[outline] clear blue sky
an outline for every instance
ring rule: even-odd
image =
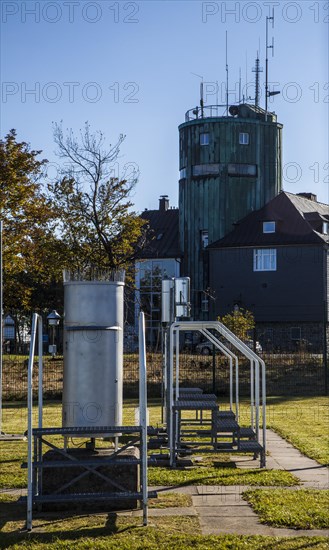
[[[292,192],[314,191],[322,202],[328,202],[328,103],[329,99],[328,68],[328,37],[329,3],[324,1],[274,2],[245,1],[241,2],[160,1],[118,2],[104,0],[18,1],[1,0],[1,138],[12,128],[16,128],[19,140],[28,141],[34,149],[42,149],[44,158],[56,163],[51,122],[63,120],[63,125],[76,131],[88,120],[93,129],[104,131],[108,143],[114,143],[121,132],[126,135],[119,161],[121,173],[134,162],[140,168],[140,176],[133,199],[137,210],[157,208],[160,194],[169,194],[171,205],[178,204],[178,125],[184,121],[185,112],[198,103],[200,79],[192,73],[203,76],[206,88],[206,104],[225,103],[225,95],[220,94],[225,88],[225,34],[228,30],[228,54],[230,89],[237,92],[230,94],[230,103],[238,99],[239,71],[241,67],[242,85],[249,82],[248,95],[253,95],[254,74],[251,70],[258,50],[264,71],[261,76],[262,92],[261,106],[264,104],[265,52],[265,19],[270,13],[270,5],[274,7],[275,28],[269,27],[269,37],[275,39],[274,58],[269,49],[269,79],[281,93],[269,105],[283,124],[284,189]],[[49,176],[54,177],[56,173],[55,165],[50,165]],[[220,91],[217,96],[213,91],[217,84]]]

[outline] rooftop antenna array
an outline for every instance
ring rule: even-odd
[[[266,19],[266,67],[265,90],[265,120],[267,120],[268,104],[268,97],[276,95],[280,93],[279,91],[275,91],[269,92],[268,87],[268,50],[271,49],[272,51],[272,58],[274,55],[274,37],[272,37],[272,44],[269,45],[268,40],[268,22],[271,21],[272,25],[272,30],[274,27],[274,9],[273,7],[272,16],[267,16]]]
[[[203,76],[200,75],[193,72],[190,73],[194,75],[201,79],[200,88],[200,100],[201,118],[205,117],[204,116],[204,91],[203,80]],[[192,112],[196,115],[198,115],[198,107],[196,107],[196,109]]]
[[[260,90],[259,74],[264,70],[260,67],[259,52],[257,52],[257,57],[255,62],[255,66],[252,70],[255,74],[255,106],[257,107],[259,106]]]
[[[241,93],[242,85],[241,78],[242,80],[241,73],[241,66],[239,69],[239,104],[241,104]]]
[[[229,100],[229,87],[228,89],[229,82],[229,78],[228,59],[228,34],[226,30],[226,114],[228,117],[229,111],[229,106],[228,108]]]

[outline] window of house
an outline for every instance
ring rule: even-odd
[[[248,145],[249,143],[249,133],[241,132],[239,134],[239,144],[244,145]]]
[[[233,176],[242,176],[253,177],[257,176],[257,166],[252,164],[228,164],[228,175]]]
[[[323,222],[323,224],[322,233],[327,235],[329,232],[329,223],[327,222]]]
[[[253,271],[277,271],[277,258],[276,249],[254,249],[253,258]]]
[[[265,221],[267,222],[263,222],[263,233],[275,233],[276,229],[276,222],[274,221]]]
[[[201,133],[200,136],[200,146],[210,145],[209,144],[209,133]]]
[[[208,246],[208,241],[209,243],[208,236],[208,230],[202,230],[201,233],[201,248],[204,249]]]

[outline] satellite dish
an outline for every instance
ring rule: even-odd
[[[233,116],[238,116],[239,112],[239,107],[235,105],[229,107],[229,113]]]

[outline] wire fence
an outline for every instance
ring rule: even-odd
[[[266,381],[267,395],[271,396],[306,395],[322,395],[327,393],[328,385],[328,372],[324,354],[315,354],[301,351],[293,353],[260,353],[266,364]],[[216,352],[206,356],[195,352],[181,352],[180,357],[180,385],[191,387],[201,387],[204,391],[213,392],[220,396],[229,396],[229,365],[227,360]],[[2,391],[3,400],[25,400],[27,396],[27,359],[19,356],[4,356],[3,364]],[[61,357],[51,358],[45,357],[43,372],[43,395],[45,399],[61,399],[63,384],[63,361]],[[138,397],[139,379],[139,362],[137,353],[125,353],[123,367],[123,385],[125,397]],[[148,397],[160,397],[162,389],[163,357],[161,353],[147,352]],[[241,357],[239,361],[239,386],[241,396],[250,394],[250,364],[246,359]],[[38,366],[36,361],[34,371],[34,381],[33,385],[35,397],[37,396],[38,378]]]

